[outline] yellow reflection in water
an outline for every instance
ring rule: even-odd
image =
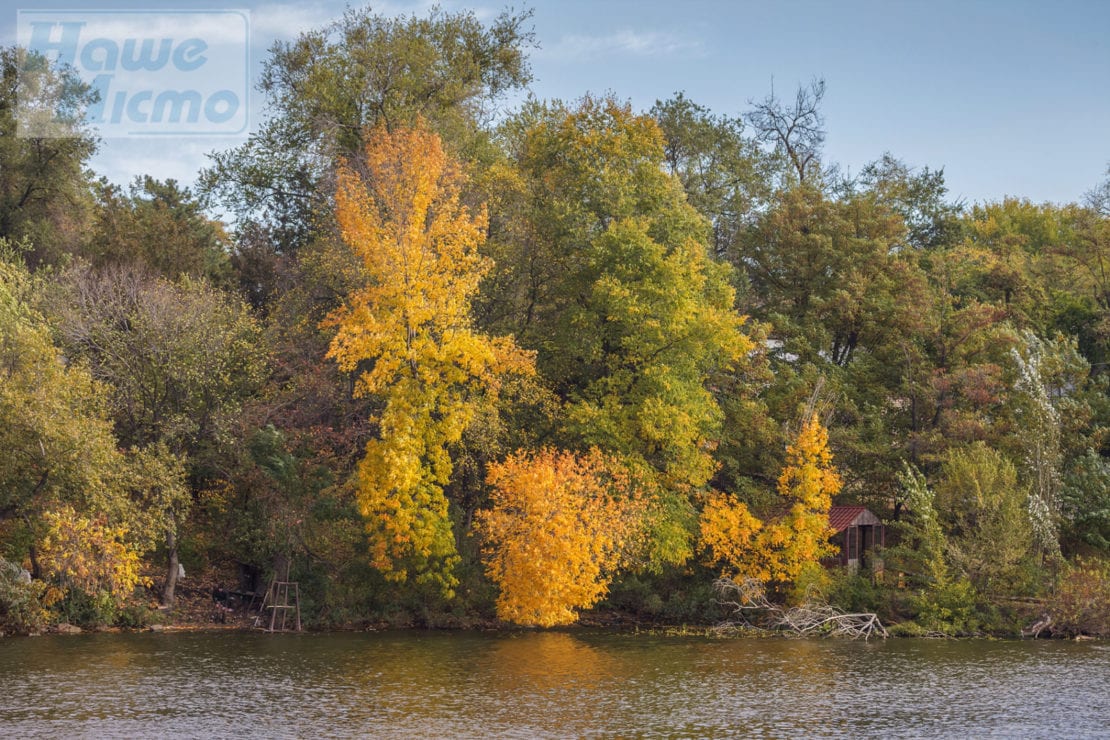
[[[525,686],[533,689],[564,688],[571,687],[588,688],[608,682],[619,669],[618,661],[610,652],[598,650],[572,635],[558,632],[540,632],[520,635],[498,641],[489,655],[491,674],[503,688],[510,689]]]

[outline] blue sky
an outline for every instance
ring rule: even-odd
[[[824,107],[828,134],[824,158],[854,172],[887,150],[913,166],[944,167],[952,196],[972,202],[1017,195],[1037,201],[1073,202],[1104,178],[1110,155],[1110,0],[1035,2],[1024,0],[966,1],[788,0],[776,2],[689,0],[683,3],[643,0],[533,0],[533,24],[540,47],[531,52],[537,97],[574,99],[586,92],[612,92],[642,110],[678,91],[720,113],[738,115],[771,89],[788,94],[801,82],[824,76],[828,86]],[[210,150],[235,145],[242,138],[107,139],[92,166],[118,182],[145,172],[190,183]],[[300,30],[320,26],[342,13],[345,2],[290,3],[175,2],[167,8],[250,9],[252,73],[256,73],[274,38],[293,39]],[[425,13],[431,3],[394,0],[371,5],[382,13]],[[0,43],[14,43],[16,8],[32,6],[18,2],[0,14]],[[504,5],[442,2],[446,10],[471,9],[484,20],[493,17]],[[149,7],[149,3],[70,2],[56,7],[99,9]],[[255,98],[251,111],[256,122],[264,106]]]

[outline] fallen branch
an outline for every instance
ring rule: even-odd
[[[718,597],[717,603],[733,608],[733,618],[715,628],[718,633],[734,632],[743,629],[759,629],[786,633],[798,636],[821,635],[868,639],[872,636],[888,637],[888,632],[874,613],[845,613],[812,595],[801,605],[787,609],[770,601],[761,582],[750,577],[738,583],[727,577],[721,577],[714,584]]]

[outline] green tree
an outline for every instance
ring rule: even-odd
[[[1033,548],[1034,534],[1028,511],[1028,488],[1020,484],[1015,466],[1003,455],[981,442],[968,447],[952,451],[944,462],[936,489],[935,506],[948,540],[948,556],[957,573],[964,575],[983,593],[1004,593],[1020,583],[1018,569]]]
[[[242,402],[261,385],[265,375],[265,352],[258,326],[246,305],[203,283],[186,278],[174,283],[134,267],[117,267],[99,271],[80,264],[63,273],[51,307],[69,356],[86,361],[94,377],[107,384],[115,430],[123,444],[143,448],[161,445],[171,454],[187,460],[194,482],[212,477],[221,445],[228,443],[229,424],[241,408]],[[169,507],[166,540],[169,562],[163,600],[172,605],[177,573],[177,526],[187,510],[186,502],[176,498]]]
[[[1063,519],[1062,536],[1069,550],[1074,551],[1084,546],[1103,551],[1110,551],[1110,462],[1094,450],[1089,450],[1074,461],[1064,476],[1061,494],[1061,506]]]
[[[920,170],[913,169],[889,153],[885,153],[881,158],[864,166],[856,184],[863,192],[873,193],[879,203],[888,207],[901,217],[907,228],[907,245],[916,249],[928,250],[951,244],[960,237],[961,227],[959,216],[962,210],[962,204],[946,202],[945,197],[948,191],[943,169],[935,170],[925,167]]]
[[[754,141],[744,137],[743,120],[715,114],[678,93],[668,101],[657,101],[650,112],[665,136],[664,159],[668,171],[679,178],[686,192],[688,202],[712,223],[711,249],[716,258],[735,260],[738,237],[750,224],[769,197],[770,163]]]
[[[202,190],[228,207],[242,224],[253,222],[263,225],[277,251],[293,251],[307,243],[327,212],[335,189],[333,164],[340,158],[355,160],[364,152],[364,131],[377,126],[411,126],[420,118],[460,149],[474,142],[485,112],[503,94],[526,84],[531,78],[524,51],[534,37],[525,27],[530,14],[503,13],[486,26],[470,11],[451,13],[435,8],[426,17],[402,16],[394,18],[364,9],[348,9],[340,20],[326,27],[302,33],[294,42],[277,42],[264,66],[259,88],[267,97],[273,115],[241,147],[213,155],[213,165],[201,175]]]
[[[15,243],[26,239],[32,247],[25,256],[32,267],[44,262],[52,263],[81,246],[92,205],[90,177],[86,169],[88,161],[97,149],[97,141],[81,123],[85,108],[95,95],[71,70],[55,70],[43,56],[15,47],[0,49],[0,173],[0,237]],[[52,123],[43,124],[43,118],[66,128],[60,136]]]
[[[77,536],[77,529],[92,527],[96,539],[103,540],[107,560],[91,565],[130,574],[119,582],[124,592],[134,583],[133,558],[152,548],[161,534],[173,528],[169,513],[182,502],[185,475],[177,459],[160,446],[122,451],[112,428],[109,388],[93,378],[87,366],[72,356],[66,357],[53,345],[47,321],[31,302],[44,288],[31,277],[10,251],[0,258],[0,447],[6,451],[0,458],[0,525],[4,555],[21,560],[27,555],[35,579],[47,576],[59,558],[83,558],[86,554],[51,549],[47,540],[65,530]],[[71,573],[67,566],[56,573]]]
[[[498,237],[503,270],[497,277],[509,321],[502,325],[515,330],[523,346],[536,349],[538,368],[563,403],[558,434],[569,448],[597,447],[622,457],[632,468],[652,472],[659,488],[651,562],[682,562],[690,555],[694,519],[689,495],[708,481],[716,467],[710,451],[719,438],[722,411],[710,387],[711,380],[743,365],[754,346],[741,330],[743,319],[735,311],[729,268],[708,258],[706,223],[687,202],[679,180],[663,171],[664,141],[657,123],[614,100],[586,98],[576,107],[533,104],[507,125],[504,134],[519,175],[522,221]]]
[[[905,574],[907,585],[914,593],[913,604],[917,623],[926,630],[949,634],[969,633],[975,631],[975,591],[966,576],[954,575],[949,566],[949,546],[935,504],[935,494],[929,487],[925,478],[916,467],[906,463],[898,477],[904,515],[897,521],[900,543],[883,554],[890,561],[889,565]]]
[[[99,197],[89,241],[83,251],[95,266],[122,265],[138,262],[172,281],[184,275],[196,278],[206,277],[215,282],[226,282],[229,273],[228,238],[222,225],[205,216],[200,204],[188,188],[182,188],[173,179],[162,182],[147,176],[136,179],[126,192],[104,180],[99,183]]]

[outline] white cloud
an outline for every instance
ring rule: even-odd
[[[684,37],[677,34],[659,31],[640,31],[626,29],[603,35],[567,35],[550,45],[546,45],[536,52],[536,56],[551,59],[578,61],[606,56],[618,55],[644,57],[671,56],[676,55],[703,56],[704,50],[700,41]]]
[[[321,28],[343,16],[344,4],[335,0],[319,0],[313,3],[261,3],[251,11],[252,34],[255,38],[293,40],[303,32]],[[434,0],[401,0],[392,2],[373,2],[370,7],[373,12],[387,17],[405,15],[426,16],[438,3]],[[486,10],[470,8],[481,19]],[[447,2],[444,6],[449,7],[456,3]]]
[[[300,3],[296,4],[264,4],[251,9],[250,16],[252,37],[256,40],[266,40],[274,38],[289,40],[295,39],[302,32],[323,26],[340,16],[341,10],[337,12],[333,5],[327,6],[321,3]]]

